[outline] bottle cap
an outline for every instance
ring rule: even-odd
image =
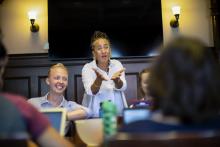
[[[102,105],[102,109],[106,112],[111,112],[115,114],[117,113],[116,105],[112,102],[110,101],[104,101]]]

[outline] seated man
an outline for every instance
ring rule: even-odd
[[[32,98],[28,100],[28,101],[39,109],[47,108],[60,107],[65,108],[67,111],[67,124],[65,129],[65,133],[67,133],[70,126],[70,121],[73,120],[85,118],[88,118],[90,115],[90,111],[89,109],[78,104],[72,101],[67,101],[64,97],[64,91],[66,90],[68,83],[68,71],[66,67],[61,63],[59,63],[52,66],[51,67],[48,73],[48,77],[46,78],[46,82],[48,86],[49,84],[49,91],[45,96],[36,98]]]
[[[47,119],[35,108],[33,106],[26,102],[25,98],[20,96],[7,93],[2,93],[1,91],[0,96],[0,109],[1,107],[0,116],[1,119],[0,124],[0,139],[28,139],[26,140],[32,139],[38,144],[43,147],[51,146],[56,147],[69,147],[73,146],[59,135],[51,126]],[[6,65],[8,60],[6,51],[3,44],[2,44],[0,40],[0,87],[2,87],[3,82],[2,77]]]

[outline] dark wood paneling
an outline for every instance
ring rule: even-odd
[[[126,74],[127,88],[125,92],[125,95],[127,99],[137,98],[138,96],[138,72],[134,73],[128,73]]]
[[[11,92],[13,93],[22,95],[28,98],[29,96],[30,98],[31,91],[30,82],[31,84],[30,79],[30,77],[12,77],[10,78],[5,78],[4,82],[4,86],[3,90],[7,92]]]
[[[82,84],[81,73],[82,68],[85,63],[90,62],[90,60],[52,60],[54,61],[49,60],[46,54],[38,55],[40,54],[34,55],[23,55],[9,56],[9,63],[6,69],[5,74],[5,83],[3,87],[5,91],[14,92],[25,96],[28,98],[34,97],[38,97],[43,95],[48,92],[48,87],[45,81],[50,66],[59,62],[64,64],[68,68],[69,74],[69,81],[65,96],[67,100],[72,100],[81,103],[84,91],[84,88]],[[138,73],[144,68],[149,67],[154,59],[152,58],[136,58],[134,59],[119,59],[122,63],[126,69],[126,77],[128,85],[127,89],[125,92],[126,98],[136,98],[139,96],[138,89]]]
[[[39,76],[38,79],[38,87],[39,85],[38,90],[38,96],[41,96],[46,94],[49,90],[48,84],[47,86],[45,79],[46,81],[47,76]]]
[[[82,103],[82,100],[84,92],[84,87],[82,82],[82,78],[81,75],[75,75],[75,79],[74,77],[75,81],[75,82],[74,86],[75,84],[76,97],[77,99],[75,100],[79,103]]]

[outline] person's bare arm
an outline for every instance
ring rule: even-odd
[[[40,146],[45,147],[74,147],[74,145],[72,144],[64,138],[59,135],[55,129],[50,126],[40,135],[40,136],[37,140],[37,142]]]
[[[99,93],[98,92],[99,90],[103,80],[107,80],[108,79],[104,79],[106,78],[95,69],[93,69],[95,72],[97,76],[96,80],[94,82],[91,87],[91,90],[93,94]]]
[[[73,120],[82,119],[87,117],[87,114],[85,110],[83,109],[78,109],[76,110],[72,110],[74,111],[67,112],[67,120]]]
[[[125,69],[124,68],[119,71],[115,73],[114,74],[111,79],[112,80],[114,81],[115,85],[116,88],[119,89],[123,86],[123,83],[121,79],[120,78],[120,77],[123,71],[124,73]]]

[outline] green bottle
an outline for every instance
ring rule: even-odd
[[[117,111],[116,106],[113,102],[109,101],[105,101],[102,103],[103,117],[103,121],[104,131],[104,135],[105,139],[106,139],[111,136],[115,134],[116,134],[117,130]]]

